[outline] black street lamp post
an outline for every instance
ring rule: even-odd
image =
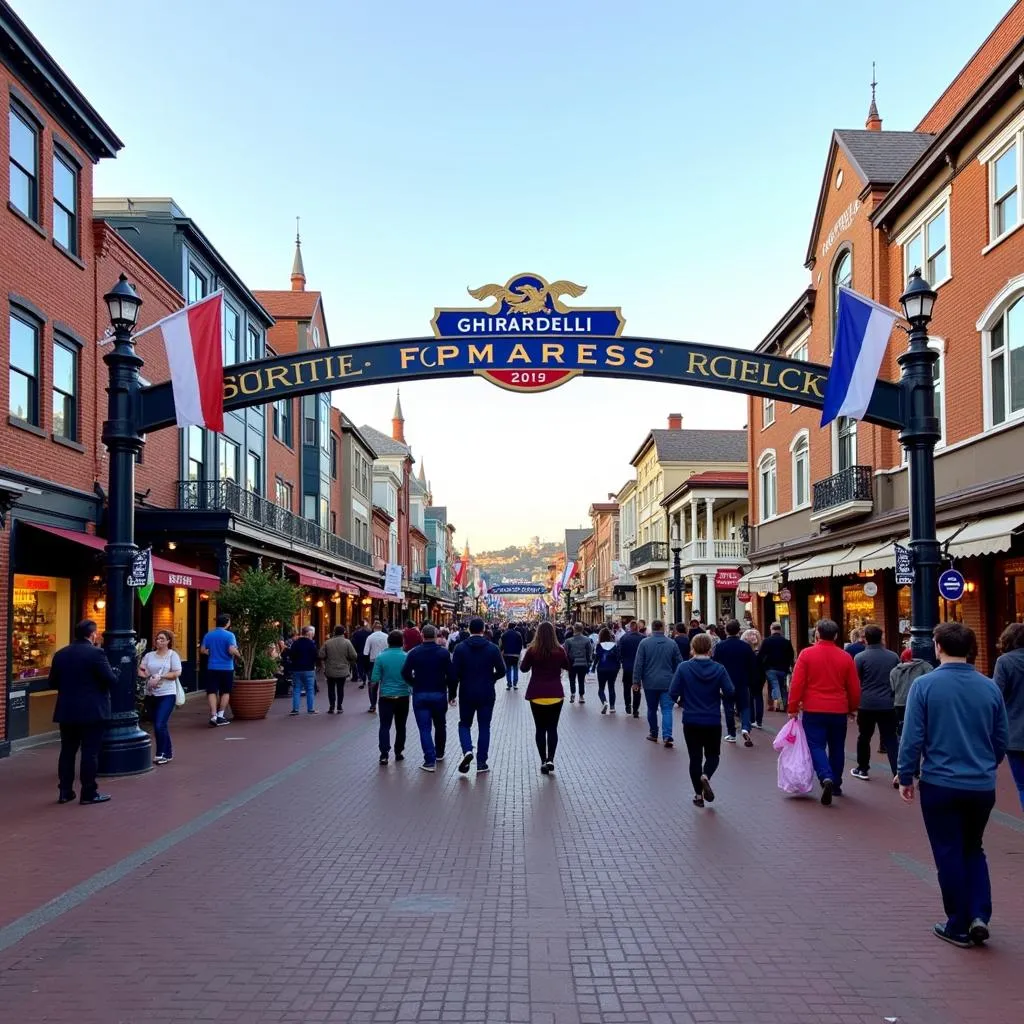
[[[136,705],[136,657],[133,612],[134,590],[126,585],[136,550],[134,539],[135,464],[144,442],[137,425],[142,360],[135,351],[132,334],[142,302],[123,273],[105,299],[113,328],[113,347],[103,357],[109,369],[107,418],[102,427],[102,440],[109,453],[109,477],[107,543],[105,548],[107,605],[104,648],[119,681],[111,694],[112,717],[105,732],[99,758],[100,775],[136,774],[152,769],[151,740],[140,727]]]
[[[681,540],[678,525],[673,523],[671,533],[672,538],[673,568],[673,578],[672,582],[674,602],[674,623],[683,624],[683,594],[681,564]]]
[[[911,594],[911,651],[914,657],[934,663],[935,657],[932,633],[938,621],[938,571],[940,563],[940,547],[936,535],[935,502],[934,449],[941,436],[935,409],[934,367],[939,353],[928,345],[928,327],[937,295],[922,277],[920,270],[915,270],[900,301],[906,318],[910,325],[908,348],[897,358],[902,370],[903,414],[904,425],[898,438],[907,452],[909,478],[910,542],[915,571]]]

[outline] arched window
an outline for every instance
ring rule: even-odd
[[[759,499],[759,518],[762,522],[775,516],[778,510],[777,499],[777,464],[774,450],[769,449],[763,453],[758,463]]]
[[[834,347],[834,338],[837,322],[838,310],[839,288],[844,287],[848,288],[852,287],[852,250],[848,247],[838,254],[834,263],[831,278],[831,310],[832,318],[830,348]]]
[[[790,447],[792,464],[792,500],[794,509],[808,505],[810,501],[809,460],[809,433],[805,429],[795,436]]]
[[[1024,415],[1024,274],[1010,281],[985,312],[977,325],[983,336],[985,361],[985,388],[987,411],[986,426],[995,426]]]

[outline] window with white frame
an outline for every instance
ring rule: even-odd
[[[986,332],[987,382],[990,399],[990,425],[994,426],[1024,414],[1024,296],[1020,296],[1004,311]]]
[[[777,514],[777,466],[775,453],[772,449],[763,453],[758,464],[759,495],[759,519],[764,521],[773,517]]]
[[[1019,159],[1020,147],[1019,142],[1016,138],[989,162],[989,174],[991,205],[990,231],[992,240],[1000,237],[1016,226],[1020,218],[1020,188]]]
[[[904,262],[904,281],[908,280],[915,270],[919,270],[933,288],[944,283],[951,275],[949,236],[949,188],[944,193],[923,212],[897,240],[902,247]]]
[[[837,473],[849,469],[857,463],[857,421],[848,417],[839,417],[834,423],[834,466]]]
[[[806,362],[809,357],[809,338],[805,336],[787,352],[788,358],[801,362]],[[800,408],[799,404],[793,403],[789,406],[791,414]]]
[[[809,435],[807,431],[801,431],[794,439],[790,447],[792,464],[792,500],[794,510],[810,504],[809,462]]]
[[[775,398],[764,398],[762,401],[762,427],[766,427],[772,425],[775,420]]]
[[[839,288],[852,288],[852,250],[848,248],[836,257],[831,276],[831,303],[832,321],[830,335],[830,353],[834,347],[834,337],[838,319]]]

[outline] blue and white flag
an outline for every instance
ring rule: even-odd
[[[840,287],[832,364],[826,385],[821,423],[822,428],[841,416],[862,420],[869,405],[894,322],[899,318],[899,314],[845,287]]]

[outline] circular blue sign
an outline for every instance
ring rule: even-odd
[[[948,569],[939,576],[938,586],[940,595],[948,601],[960,601],[965,591],[965,580],[961,573],[952,569]]]

